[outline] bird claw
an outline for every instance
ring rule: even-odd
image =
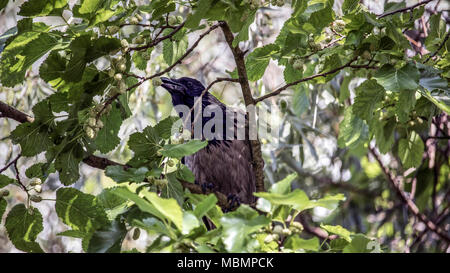
[[[204,182],[206,183],[201,183],[201,186],[203,194],[206,194],[207,191],[210,191],[214,189],[214,185],[212,183]]]
[[[234,194],[229,194],[227,197],[228,206],[225,210],[225,212],[228,212],[233,210],[238,207],[241,203],[239,196],[238,196]]]

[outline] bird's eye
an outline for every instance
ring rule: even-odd
[[[187,87],[192,87],[192,83],[191,82],[187,82]]]

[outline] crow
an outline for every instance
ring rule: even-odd
[[[197,80],[192,78],[184,77],[177,79],[171,79],[162,77],[162,85],[170,94],[172,99],[172,103],[184,123],[190,116],[191,122],[195,128],[197,122],[201,128],[201,133],[208,122],[215,118],[220,118],[216,111],[210,115],[206,114],[205,108],[210,108],[220,112],[222,117],[216,124],[220,124],[221,127],[213,125],[211,128],[213,135],[207,136],[201,134],[201,139],[209,141],[207,146],[192,155],[185,157],[182,161],[193,173],[195,177],[195,182],[202,186],[204,190],[208,189],[220,192],[226,195],[231,209],[242,203],[250,204],[256,201],[253,195],[255,191],[255,177],[252,166],[252,161],[251,146],[246,136],[241,140],[236,139],[238,124],[235,114],[240,113],[246,118],[242,111],[240,112],[228,107],[222,103],[209,92],[204,93],[205,87]],[[191,110],[190,114],[177,110],[178,106],[185,106],[184,109],[192,109],[197,101],[196,107],[201,103],[197,100],[201,100],[202,112],[198,114]],[[232,130],[231,139],[224,134],[227,132],[227,125],[231,124]],[[232,118],[231,122],[227,123],[226,118]],[[190,129],[192,135],[196,129]]]

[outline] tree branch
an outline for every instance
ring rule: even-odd
[[[427,58],[424,62],[425,63],[426,63],[438,53],[442,48],[448,39],[449,39],[450,35],[450,31],[449,31],[440,45],[436,51]]]
[[[28,122],[33,122],[34,120],[35,119],[31,117],[20,111],[15,109],[15,108],[9,106],[9,105],[4,103],[0,101],[0,109],[1,117],[5,117],[13,119],[21,123]]]
[[[247,110],[247,114],[250,122],[248,123],[254,126],[256,123],[256,115],[255,111],[249,111],[249,107],[250,107],[255,105],[255,101],[252,95],[249,83],[246,69],[244,56],[245,54],[239,47],[239,45],[233,46],[234,37],[232,32],[227,23],[221,20],[220,25],[224,34],[226,41],[233,54],[235,61],[239,78],[239,81]],[[261,145],[258,138],[257,140],[249,140],[251,147],[253,162],[253,169],[255,176],[255,184],[257,192],[265,191],[264,186],[264,172],[263,174],[264,162],[262,156],[261,149]],[[256,131],[255,127],[251,129]]]
[[[184,22],[174,28],[173,29],[170,33],[162,37],[158,38],[143,46],[135,47],[130,47],[128,50],[128,52],[133,51],[138,51],[147,49],[154,46],[167,39],[169,39],[173,37],[184,25],[185,24]]]
[[[396,10],[383,14],[379,16],[378,15],[378,19],[398,13],[405,12],[413,9],[420,6],[425,5],[434,0],[425,0],[427,1],[423,1],[411,6]]]
[[[428,219],[428,217],[421,213],[416,205],[402,190],[399,185],[397,177],[394,176],[386,166],[384,166],[379,156],[374,148],[370,147],[369,150],[374,157],[378,163],[383,172],[386,176],[400,198],[403,203],[407,205],[408,209],[421,221],[425,224],[426,228],[432,231],[447,242],[450,243],[450,236],[432,221]]]
[[[292,86],[299,84],[299,83],[308,81],[318,77],[324,77],[328,75],[332,74],[341,70],[348,67],[352,67],[352,63],[355,62],[358,57],[358,55],[351,60],[345,64],[341,66],[331,70],[327,72],[321,73],[307,77],[304,78],[285,85],[277,89],[276,90],[261,97],[256,99],[254,103],[257,103],[266,99],[270,97],[278,95],[283,91]],[[362,67],[358,66],[354,68],[360,68]]]

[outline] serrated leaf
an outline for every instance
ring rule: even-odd
[[[352,235],[352,232],[351,232],[339,225],[333,226],[329,225],[325,225],[321,224],[320,227],[330,233],[335,234],[339,236],[349,242],[351,242],[351,238],[350,235]]]
[[[89,244],[87,250],[88,253],[120,253],[122,243],[127,233],[127,231],[124,223],[116,220],[114,220],[107,226],[105,226],[100,229],[95,231],[92,235],[89,240]]]
[[[318,238],[316,237],[309,239],[303,239],[297,236],[290,236],[286,241],[284,245],[284,247],[297,251],[300,249],[314,251],[318,251],[320,246]]]
[[[59,178],[64,185],[70,185],[76,182],[80,178],[79,169],[79,165],[83,158],[83,153],[82,149],[80,145],[76,145],[68,150],[58,155],[55,161],[55,168],[59,174]]]
[[[310,108],[308,93],[308,89],[306,88],[302,85],[298,85],[294,90],[292,106],[294,114],[298,116],[300,116]]]
[[[9,177],[5,175],[1,174],[0,175],[0,188],[2,188],[10,184],[14,184],[16,181],[16,180]]]
[[[225,247],[228,252],[248,252],[246,246],[249,242],[249,235],[252,233],[269,224],[270,220],[263,215],[258,215],[258,213],[246,205],[241,205],[237,210],[231,213],[225,214],[220,220],[223,229],[222,238],[223,243]]]
[[[167,157],[176,158],[181,158],[185,156],[193,154],[198,151],[202,149],[208,145],[208,142],[194,139],[195,140],[189,140],[188,142],[180,144],[168,144],[163,147],[161,151],[161,154]]]
[[[97,10],[104,1],[102,0],[83,0],[80,7],[79,12],[82,14],[92,13],[97,11]]]
[[[46,126],[38,122],[28,123],[29,122],[18,125],[11,133],[12,142],[21,146],[22,156],[33,156],[38,154],[49,149],[54,145],[50,138],[49,133]]]
[[[373,113],[377,104],[383,100],[385,93],[385,89],[374,80],[367,80],[355,89],[356,95],[353,107],[353,113],[363,120],[370,121],[373,117]]]
[[[291,190],[291,185],[293,181],[297,178],[297,173],[292,173],[280,181],[272,185],[269,190],[270,193],[282,194],[286,194],[290,192]]]
[[[211,0],[202,0],[198,1],[197,6],[193,13],[189,15],[186,21],[185,26],[188,28],[194,28],[198,26],[200,22],[200,21],[206,14],[211,6],[213,1]]]
[[[418,167],[421,163],[424,150],[424,144],[420,136],[414,131],[412,131],[408,139],[401,139],[399,142],[398,151],[398,155],[402,163],[404,168],[407,169],[413,167]]]
[[[258,48],[257,48],[251,53],[247,57],[245,62],[247,70],[248,78],[251,81],[256,81],[260,79],[263,75],[269,63],[271,56],[279,50],[279,46],[275,44],[271,44]]]
[[[352,107],[345,108],[344,117],[339,126],[339,130],[338,145],[342,148],[346,147],[353,148],[365,142],[368,138],[368,127],[364,121],[355,115],[354,115],[352,111]]]
[[[122,119],[120,109],[114,103],[114,106],[110,112],[106,115],[102,115],[101,120],[103,122],[104,128],[100,129],[95,139],[95,143],[100,152],[105,154],[113,150],[116,146],[120,144],[120,139],[118,136],[119,131],[122,123]]]
[[[402,90],[413,90],[417,89],[420,77],[419,72],[415,66],[408,64],[397,70],[393,65],[387,64],[381,67],[373,76],[377,81],[381,85],[388,91],[400,92]]]
[[[72,229],[81,231],[86,233],[108,224],[109,221],[103,208],[98,205],[98,202],[93,195],[87,194],[73,188],[60,188],[56,193],[56,200],[55,209],[58,216],[64,223],[72,228]]]
[[[175,199],[167,199],[159,197],[156,193],[152,192],[144,192],[143,194],[158,211],[167,219],[169,219],[181,232],[183,229],[182,225],[183,221],[183,214],[181,208]]]
[[[67,0],[30,0],[26,2],[20,7],[20,11],[18,14],[22,16],[33,16],[31,17],[44,16],[50,14],[53,10],[62,8],[67,5]]]
[[[35,241],[39,233],[43,230],[42,216],[37,208],[33,208],[27,209],[24,204],[18,204],[12,208],[7,217],[5,222],[5,226],[8,233],[8,237],[17,249],[27,252],[36,253],[42,253],[43,251],[37,242]]]
[[[399,98],[397,103],[395,107],[396,112],[400,122],[404,123],[408,121],[409,119],[409,114],[414,108],[416,102],[415,91],[411,90],[404,90],[399,93]]]
[[[6,200],[2,197],[1,196],[0,201],[0,224],[2,220],[1,219],[3,219],[3,215],[6,210],[7,204]]]
[[[207,214],[207,212],[214,208],[216,205],[217,201],[218,201],[216,196],[213,194],[209,194],[209,195],[197,204],[193,212],[198,218],[200,218]]]
[[[133,182],[138,183],[143,182],[146,177],[146,173],[148,172],[148,168],[144,167],[141,167],[137,169],[135,168],[126,168],[126,170],[123,166],[117,165],[111,165],[113,166],[108,166],[105,171],[105,174],[116,182],[120,183],[127,182]]]
[[[157,133],[160,137],[164,139],[168,139],[172,134],[172,130],[175,123],[180,120],[181,121],[179,117],[170,116],[160,121],[154,128]],[[179,128],[175,128],[173,129],[177,129]],[[178,132],[178,131],[179,130],[175,131]]]
[[[364,253],[369,252],[370,248],[368,248],[368,244],[372,241],[364,235],[362,234],[357,234],[352,237],[352,239],[351,243],[346,246],[343,250],[343,253]]]

